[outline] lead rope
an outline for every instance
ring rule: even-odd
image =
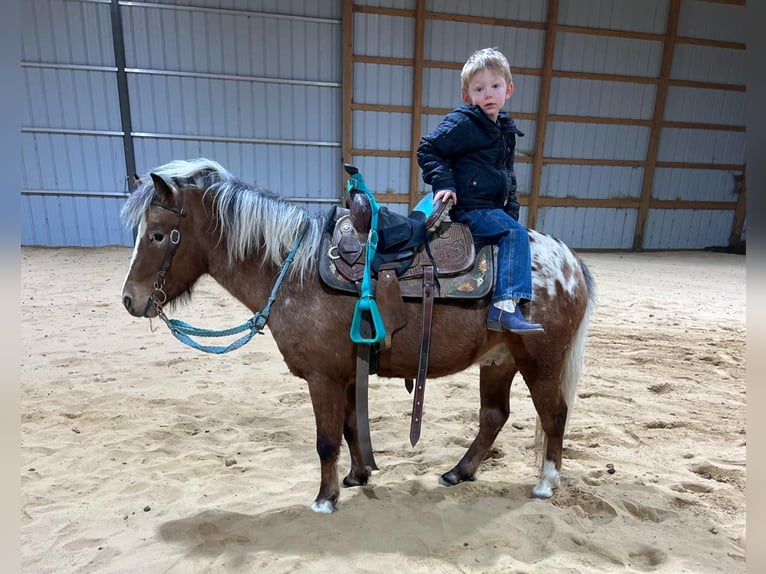
[[[262,330],[266,325],[269,315],[271,306],[275,299],[279,288],[301,242],[309,225],[306,225],[298,237],[283,264],[279,275],[273,287],[266,305],[262,311],[258,312],[249,320],[238,326],[223,330],[211,330],[198,328],[176,319],[169,319],[159,305],[155,305],[159,316],[178,340],[187,345],[204,352],[215,354],[222,354],[239,348],[251,340],[255,334],[263,334]],[[227,346],[206,346],[195,341],[190,337],[222,337],[236,334],[245,331],[249,331]]]

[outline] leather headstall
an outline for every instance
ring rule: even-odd
[[[151,302],[158,311],[161,311],[162,307],[167,300],[167,296],[164,291],[165,277],[181,239],[180,228],[180,221],[186,214],[183,209],[183,196],[179,191],[177,205],[174,207],[169,207],[157,201],[156,194],[149,205],[159,207],[177,214],[177,220],[169,234],[169,240],[166,252],[156,278],[153,292],[151,296]]]

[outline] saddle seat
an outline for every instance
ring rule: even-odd
[[[476,250],[472,236],[467,226],[458,222],[445,221],[439,225],[423,246],[385,253],[381,257],[390,259],[380,263],[377,269],[371,268],[371,277],[374,294],[383,273],[388,278],[394,271],[401,296],[405,298],[422,298],[424,269],[432,266],[436,280],[434,295],[437,299],[444,298],[475,299],[484,297],[492,290],[494,275],[492,245],[486,245]],[[351,293],[358,294],[366,263],[366,243],[369,237],[369,221],[366,230],[357,228],[354,223],[355,215],[352,209],[337,207],[323,237],[319,259],[320,278],[328,287]]]

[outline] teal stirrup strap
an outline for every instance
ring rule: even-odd
[[[372,295],[370,265],[376,253],[378,238],[377,225],[379,206],[373,195],[367,187],[361,174],[358,172],[350,176],[347,186],[350,195],[352,191],[361,191],[367,196],[371,207],[371,224],[366,246],[366,258],[361,286],[360,298],[356,304],[350,330],[350,338],[354,343],[371,344],[382,341],[386,335],[385,327],[376,302]],[[365,337],[362,332],[362,325],[363,321],[372,327],[372,331],[369,337]]]

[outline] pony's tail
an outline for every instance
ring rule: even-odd
[[[566,433],[572,414],[585,356],[586,344],[590,319],[595,305],[595,282],[585,262],[580,259],[580,264],[587,290],[587,303],[584,315],[575,335],[572,345],[568,351],[562,375],[562,392],[567,408],[567,416],[564,433]],[[536,426],[534,444],[536,459],[536,464],[545,465],[545,453],[547,449],[547,437],[542,427],[540,418],[538,415]]]

